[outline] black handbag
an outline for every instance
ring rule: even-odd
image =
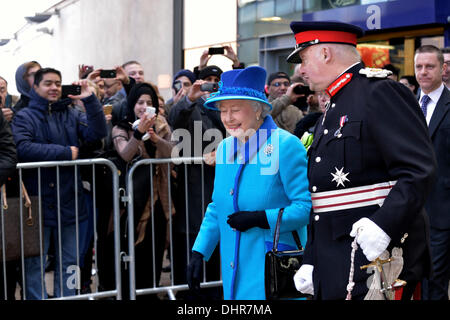
[[[273,249],[265,254],[265,292],[267,300],[292,299],[305,297],[308,296],[296,290],[294,282],[294,275],[301,267],[303,260],[303,250],[297,231],[292,232],[293,236],[299,250],[281,251],[277,251],[280,233],[280,227],[283,210],[285,209],[281,208],[279,213],[274,234]]]
[[[40,242],[39,230],[41,223],[39,223],[39,200],[37,196],[29,196],[23,182],[21,183],[23,200],[18,197],[7,197],[5,184],[2,187],[2,207],[0,211],[0,262],[5,261],[20,260],[22,252],[21,246],[23,238],[23,256],[26,258],[40,255],[41,249],[41,245],[43,245],[43,234]],[[22,206],[22,227],[20,214]],[[3,248],[5,248],[5,252],[3,254]]]

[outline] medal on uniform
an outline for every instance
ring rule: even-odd
[[[342,135],[341,131],[344,126],[348,121],[348,118],[346,114],[344,117],[343,115],[340,119],[339,127],[334,134],[335,137],[340,138],[342,137]]]
[[[344,188],[345,187],[344,182],[350,182],[350,180],[346,177],[349,175],[349,171],[348,173],[344,173],[344,167],[339,170],[336,167],[336,173],[331,173],[331,174],[333,177],[332,182],[336,182],[338,188],[341,184]]]

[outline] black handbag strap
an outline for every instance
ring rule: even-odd
[[[275,229],[274,235],[273,246],[272,251],[276,252],[277,251],[280,233],[280,228],[282,217],[283,211],[284,213],[284,208],[280,208]],[[303,250],[299,236],[296,230],[295,229],[292,233],[295,242],[299,250]]]

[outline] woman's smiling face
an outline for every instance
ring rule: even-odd
[[[135,114],[138,119],[146,112],[146,107],[148,106],[152,106],[152,101],[150,95],[146,94],[142,94],[137,101],[135,106],[134,109]]]
[[[252,102],[248,100],[224,100],[217,104],[220,111],[221,119],[225,128],[230,135],[239,139],[245,141],[259,128],[262,122],[259,119],[261,114],[260,110],[256,111],[252,104]]]

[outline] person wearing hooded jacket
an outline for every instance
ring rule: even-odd
[[[100,139],[106,136],[106,124],[102,108],[92,89],[88,85],[86,80],[73,83],[81,86],[81,94],[61,99],[61,73],[56,69],[46,68],[36,71],[33,88],[29,93],[30,100],[28,106],[17,113],[12,122],[12,129],[17,149],[18,158],[20,162],[66,161],[77,160],[80,140],[88,142]],[[44,258],[50,245],[50,239],[52,235],[55,242],[56,260],[54,291],[55,297],[75,295],[75,286],[71,286],[69,277],[74,275],[69,268],[77,264],[76,239],[76,217],[79,221],[84,221],[87,217],[88,212],[82,190],[82,184],[80,174],[75,177],[74,169],[70,167],[59,168],[59,177],[55,168],[41,168],[40,183],[43,216],[44,246]],[[24,299],[47,299],[46,288],[42,288],[40,256],[25,259],[25,282]],[[24,183],[30,195],[38,195],[38,170],[28,170],[24,174]],[[71,99],[81,99],[86,107],[86,114],[70,107]],[[59,258],[58,239],[58,228],[59,222],[61,227],[62,259]],[[62,265],[62,280],[64,285],[60,285],[60,260]],[[75,194],[79,195],[76,202]],[[79,190],[74,190],[76,184]]]
[[[35,61],[30,61],[22,64],[16,71],[15,78],[17,90],[21,94],[20,98],[14,106],[12,110],[16,113],[22,109],[28,106],[30,99],[30,92],[34,83],[34,79],[35,73],[42,67],[39,63]]]

